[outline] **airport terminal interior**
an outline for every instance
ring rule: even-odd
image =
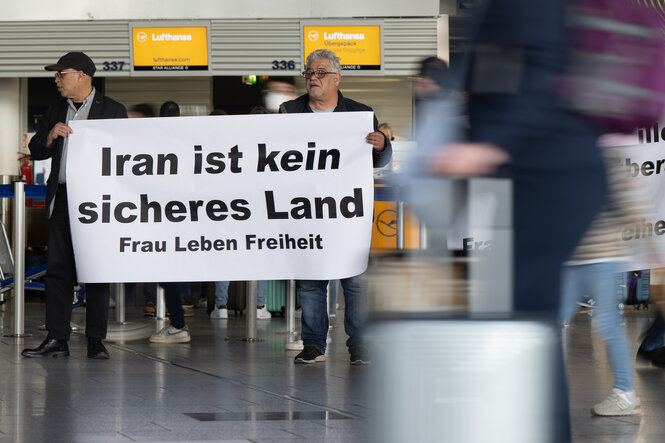
[[[464,233],[442,234],[414,215],[395,190],[403,185],[407,161],[418,146],[421,122],[443,110],[424,106],[434,97],[463,102],[470,98],[466,91],[449,95],[450,78],[466,72],[473,17],[480,0],[264,1],[175,0],[53,3],[41,0],[4,3],[0,24],[0,180],[7,193],[0,198],[0,217],[7,241],[0,239],[0,443],[222,442],[229,443],[309,442],[433,443],[552,443],[552,393],[548,389],[557,367],[551,360],[559,327],[512,320],[512,190],[510,181],[468,180]],[[81,71],[44,70],[69,51],[85,51],[94,61],[93,87],[127,108],[130,117],[155,117],[166,100],[178,103],[180,120],[144,119],[120,123],[173,125],[198,119],[210,122],[204,131],[187,130],[171,149],[199,153],[201,134],[220,144],[237,135],[231,130],[220,136],[222,114],[232,122],[289,117],[244,115],[276,112],[280,104],[306,93],[308,82],[340,74],[339,91],[346,97],[371,106],[378,122],[391,126],[392,160],[380,169],[364,163],[360,179],[375,195],[365,199],[364,228],[372,226],[371,244],[347,261],[361,265],[370,249],[370,320],[366,334],[368,364],[351,364],[345,329],[345,300],[340,293],[336,315],[331,317],[325,361],[296,365],[302,318],[286,310],[287,284],[271,295],[271,319],[256,319],[246,311],[229,309],[229,318],[211,318],[215,290],[194,283],[186,301],[194,315],[184,318],[192,339],[186,343],[152,343],[148,338],[170,324],[167,316],[145,315],[145,300],[136,283],[127,283],[121,300],[117,291],[109,312],[108,360],[88,358],[85,334],[86,306],[75,299],[69,357],[24,358],[21,351],[39,346],[45,337],[45,291],[28,288],[20,302],[11,288],[15,258],[25,259],[25,269],[46,264],[48,222],[43,186],[51,170],[48,161],[31,162],[28,144],[50,106],[62,99],[56,81],[89,75]],[[587,303],[561,331],[568,385],[573,443],[653,443],[665,441],[665,368],[634,358],[657,307],[620,305],[621,320],[626,329],[641,415],[595,417],[589,410],[612,393],[614,372],[603,341],[592,329],[597,307]],[[165,194],[191,186],[193,212],[202,199],[235,197],[261,180],[199,186],[179,177],[157,188]],[[494,92],[492,80],[511,80],[497,90],[513,89],[513,62],[521,68],[523,54],[497,51],[490,44],[488,53],[501,62],[481,72]],[[334,47],[342,56],[340,72],[305,70],[308,50]],[[224,278],[235,281],[265,278],[230,260],[237,275],[209,259],[209,274],[197,279]],[[39,186],[40,197],[27,197],[24,215],[14,203],[9,184],[21,180]],[[455,251],[453,259],[479,267],[440,269],[435,241],[445,238]],[[659,125],[640,133],[640,143],[655,143],[640,152],[624,162],[639,176],[638,156],[658,150]],[[448,63],[428,99],[423,86],[428,58]],[[269,278],[290,280],[312,256],[293,254],[289,271]],[[451,195],[448,181],[434,192],[421,192],[439,199],[422,206],[440,216],[440,195]],[[93,258],[109,263],[96,241],[112,237],[100,235],[84,245]],[[330,175],[296,183],[303,193],[321,183],[337,185]],[[109,211],[107,189],[142,193],[119,180],[99,193]],[[133,234],[138,224],[119,226],[125,204],[116,207],[112,224]],[[640,159],[642,175],[649,176],[664,160]],[[662,239],[665,221],[661,220],[640,228]],[[406,257],[406,249],[417,259],[384,268],[372,265]],[[174,227],[203,240],[201,224]],[[142,274],[160,267],[148,260],[130,271]],[[432,119],[436,146],[451,136],[439,132],[438,120]],[[168,263],[199,272],[190,257]],[[466,114],[454,113],[455,128],[469,128]],[[322,252],[326,273],[339,265]],[[346,235],[350,226],[342,218],[333,228]],[[112,275],[117,285],[140,280]],[[292,144],[295,130],[275,143]],[[72,177],[93,168],[66,169]],[[565,131],[552,124],[552,140]],[[663,1],[650,3],[665,16]],[[288,92],[269,89],[280,83]],[[662,195],[661,184],[648,188]],[[501,118],[512,115],[498,107]],[[542,228],[542,238],[555,231]],[[113,274],[113,266],[97,267]],[[154,138],[148,129],[136,132]],[[353,248],[341,241],[334,246]]]

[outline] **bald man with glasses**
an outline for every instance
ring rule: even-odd
[[[47,270],[45,280],[47,337],[37,348],[22,350],[23,357],[56,357],[69,355],[68,341],[70,337],[73,287],[77,282],[67,203],[66,164],[68,137],[73,132],[68,123],[73,120],[127,118],[127,112],[124,106],[101,94],[92,86],[92,78],[96,70],[94,62],[83,52],[70,52],[60,58],[56,64],[45,66],[46,71],[55,71],[55,84],[63,100],[49,107],[39,124],[37,132],[30,141],[29,147],[33,160],[51,159],[51,170],[47,183],[46,209],[49,220]],[[109,359],[109,354],[102,342],[106,337],[108,320],[109,284],[86,284],[86,319],[87,357],[95,359]]]
[[[339,90],[341,75],[340,60],[333,51],[322,49],[309,53],[306,62],[306,68],[302,74],[305,78],[307,93],[294,100],[283,103],[280,107],[280,113],[309,113],[373,111],[371,107],[344,97]],[[302,311],[302,338],[305,349],[294,358],[296,363],[313,363],[325,361],[326,342],[329,324],[327,309],[327,280],[297,280],[297,289]],[[370,362],[362,337],[367,310],[366,290],[363,274],[340,280],[344,291],[345,305],[344,327],[349,338],[346,343],[350,353],[350,364],[365,364]],[[378,119],[374,116],[373,132],[366,136],[366,140],[371,146],[373,157],[373,164],[375,168],[384,166],[390,161],[392,153],[391,141],[378,129]]]

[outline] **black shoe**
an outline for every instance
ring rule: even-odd
[[[295,358],[295,363],[302,363],[309,364],[326,361],[325,354],[322,354],[317,348],[313,346],[307,345]]]
[[[372,363],[367,354],[367,349],[361,346],[353,346],[349,348],[350,356],[350,364],[355,365],[366,365]]]
[[[31,349],[25,349],[22,351],[22,355],[29,358],[36,357],[47,357],[69,356],[68,344],[66,340],[62,340],[52,339],[47,337],[37,348]]]
[[[107,350],[103,344],[101,339],[88,338],[87,354],[88,358],[95,359],[109,359],[110,356]]]
[[[638,350],[636,359],[639,360],[650,363],[658,367],[665,368],[665,347],[657,348],[651,351],[647,351],[640,346]]]

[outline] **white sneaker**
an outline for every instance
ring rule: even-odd
[[[594,299],[593,301],[591,298],[581,302],[579,300],[577,303],[579,306],[587,308],[594,308],[596,303]]]
[[[185,325],[183,328],[179,329],[170,325],[163,328],[157,333],[149,337],[149,341],[155,343],[186,343],[191,341],[191,336],[188,327]]]
[[[257,306],[257,319],[262,320],[266,320],[271,319],[271,314],[267,309],[265,305],[263,307],[259,308]]]
[[[208,304],[208,299],[206,298],[201,298],[197,301],[196,305],[197,307],[206,308]]]
[[[602,416],[620,416],[641,415],[641,404],[639,396],[635,393],[632,397],[627,395],[624,391],[614,388],[612,393],[602,402],[593,406],[591,410],[592,414]]]
[[[296,351],[300,351],[304,349],[304,345],[302,340],[301,339],[297,339],[297,340],[291,342],[287,342],[285,346],[286,351],[287,350]]]
[[[228,317],[228,309],[226,308],[221,308],[216,305],[215,306],[213,310],[210,315],[211,320],[212,319],[227,319]]]

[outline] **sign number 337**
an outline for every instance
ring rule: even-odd
[[[123,61],[105,61],[101,64],[103,64],[103,71],[118,71],[123,69],[125,62]]]

